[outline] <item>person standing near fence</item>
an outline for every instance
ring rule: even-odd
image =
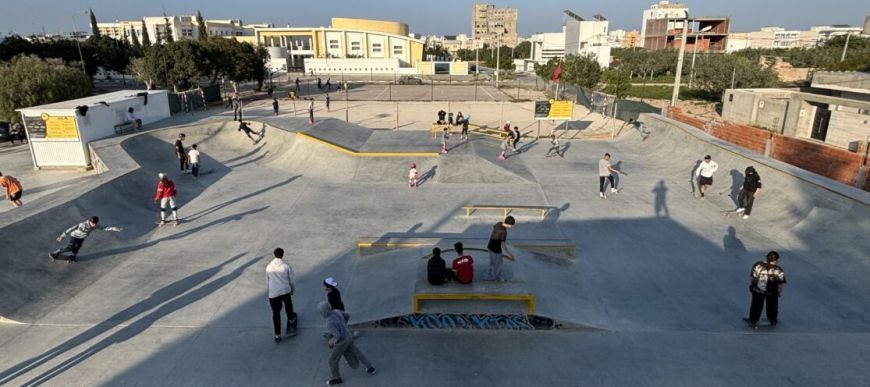
[[[273,111],[276,116],[279,115],[279,104],[277,98],[273,98],[272,105]]]
[[[313,124],[315,123],[314,114],[314,97],[310,98],[309,99],[308,111],[309,115],[309,124]]]
[[[330,100],[331,102],[330,95],[328,94],[326,96],[325,103],[328,113],[330,110]],[[328,86],[328,81],[327,84]]]
[[[234,94],[232,98],[232,104],[234,116],[234,120],[242,121],[242,104],[241,100],[238,95],[239,94]]]

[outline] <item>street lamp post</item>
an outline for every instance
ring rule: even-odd
[[[74,29],[73,27],[72,37],[74,41],[75,40],[77,47],[78,53],[80,58],[82,69],[85,74],[87,74],[85,63],[82,52],[80,43],[76,36],[77,34],[77,23],[75,18],[75,14],[71,14]]]
[[[682,38],[679,52],[678,56],[677,67],[675,76],[675,80],[673,88],[671,106],[676,106],[678,100],[679,94],[679,90],[681,78],[681,74],[683,65],[683,58],[685,51],[687,37],[687,33],[689,20],[689,15],[688,11],[685,11],[685,16],[682,31]]]

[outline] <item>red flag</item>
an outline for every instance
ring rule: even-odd
[[[553,82],[554,82],[558,83],[562,72],[562,62],[560,61],[557,67],[554,72],[553,78]]]

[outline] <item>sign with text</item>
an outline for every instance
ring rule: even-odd
[[[45,122],[46,132],[46,138],[53,139],[78,139],[79,137],[77,126],[77,121],[75,116],[48,116],[43,118]]]
[[[550,100],[546,101],[535,101],[535,120],[570,120],[573,115],[573,110],[574,102],[570,100]]]

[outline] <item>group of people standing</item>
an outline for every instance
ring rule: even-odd
[[[361,362],[368,374],[373,375],[378,372],[368,359],[355,345],[355,334],[348,325],[350,314],[346,312],[338,286],[338,282],[332,277],[327,277],[322,284],[327,298],[317,304],[318,312],[326,323],[326,330],[323,335],[327,340],[327,346],[332,350],[328,360],[331,376],[326,385],[337,385],[343,383],[340,372],[339,363],[342,356],[352,369],[358,369]],[[298,317],[293,308],[292,298],[296,290],[296,275],[292,268],[284,259],[285,251],[281,248],[276,248],[273,252],[273,257],[266,267],[268,298],[272,315],[274,338],[275,343],[283,342],[281,311],[285,311],[287,321],[285,332],[285,337],[293,337],[297,335]]]

